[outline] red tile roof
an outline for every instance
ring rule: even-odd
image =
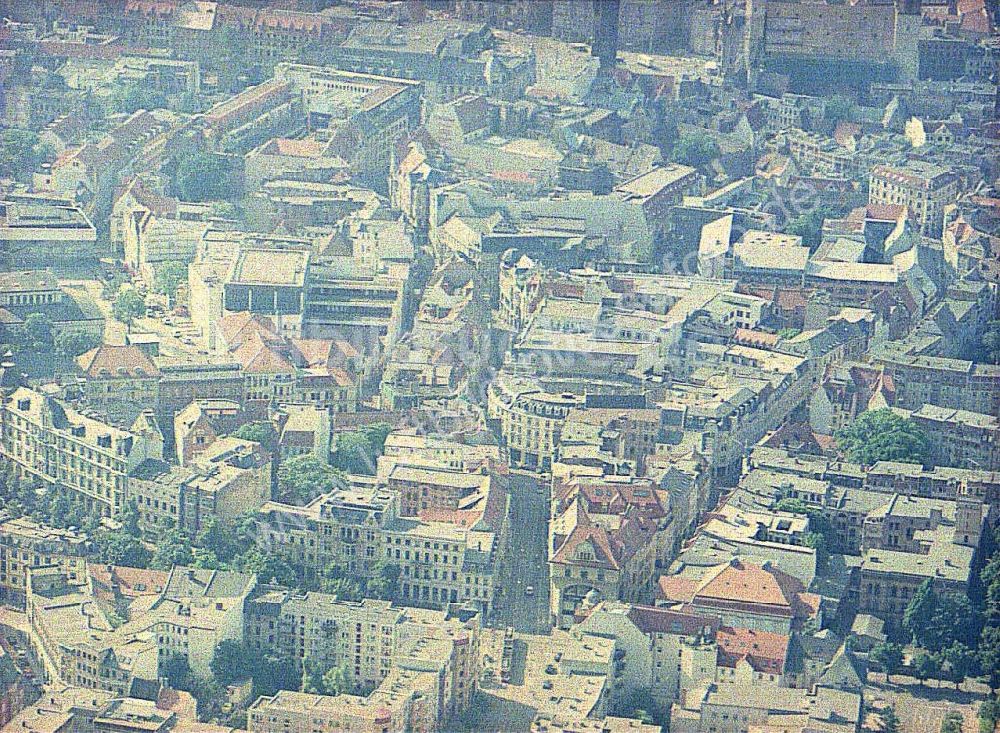
[[[93,379],[157,377],[160,371],[150,357],[135,345],[115,346],[103,344],[77,357],[76,363],[88,378]]]
[[[789,637],[785,635],[764,631],[724,626],[719,628],[716,637],[718,650],[717,659],[719,666],[734,668],[740,660],[746,659],[756,672],[778,675],[783,674],[789,645]]]
[[[681,612],[659,607],[636,605],[629,607],[628,617],[640,630],[647,634],[658,633],[681,634],[687,636],[692,636],[706,633],[710,637],[714,635],[719,625],[719,619],[691,613]]]

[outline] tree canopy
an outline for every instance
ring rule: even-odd
[[[889,409],[881,409],[866,412],[848,426],[836,433],[837,444],[847,455],[850,460],[865,465],[871,465],[879,461],[893,461],[921,463],[927,460],[929,453],[929,445],[926,435],[912,420],[903,417]]]
[[[78,356],[98,346],[101,342],[101,337],[90,332],[72,331],[67,330],[58,332],[55,338],[55,346],[56,350],[65,356],[71,358]]]
[[[872,649],[870,653],[870,658],[886,675],[886,680],[888,683],[890,677],[893,673],[897,672],[902,663],[903,657],[903,650],[902,645],[887,641],[876,644]]]
[[[167,97],[161,92],[148,86],[135,84],[117,88],[110,98],[115,111],[127,114],[131,114],[139,110],[153,110],[167,107]]]
[[[154,285],[157,292],[167,295],[172,300],[175,296],[179,285],[187,280],[187,267],[184,263],[176,261],[169,261],[160,264],[156,267]]]
[[[203,202],[228,198],[233,193],[234,183],[232,172],[228,163],[222,156],[205,153],[198,153],[183,158],[178,164],[175,179],[177,192],[181,199],[186,201]]]
[[[116,319],[126,324],[130,324],[136,319],[145,315],[145,298],[133,288],[123,288],[119,292],[113,303],[112,312]]]
[[[673,150],[673,160],[694,167],[704,167],[717,158],[720,154],[719,146],[709,134],[703,133],[688,132],[681,135]]]
[[[343,472],[325,463],[311,455],[304,455],[295,457],[283,462],[279,468],[278,477],[278,487],[279,499],[285,502],[303,505],[320,495],[344,485]]]
[[[17,128],[6,128],[0,131],[0,178],[14,178],[21,181],[26,181],[30,179],[32,174],[46,158],[51,157],[52,152],[50,147],[43,143],[35,132],[29,130]]]
[[[921,647],[932,652],[939,652],[959,643],[969,647],[975,646],[977,636],[979,632],[979,617],[969,598],[962,594],[954,592],[937,593],[931,579],[927,579],[917,589],[904,612],[903,627]]]
[[[331,465],[347,473],[356,474],[375,475],[377,458],[383,453],[385,442],[392,428],[388,423],[376,423],[357,430],[339,433],[336,437],[336,448],[331,459]]]
[[[269,451],[273,452],[276,448],[277,444],[277,435],[271,423],[264,421],[244,423],[233,433],[234,437],[250,441],[259,443]]]

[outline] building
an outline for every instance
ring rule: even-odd
[[[494,479],[489,474],[460,472],[444,468],[413,466],[400,462],[392,466],[385,475],[385,486],[400,496],[400,512],[402,516],[417,516],[428,510],[457,510],[466,506],[476,497],[489,495]]]
[[[46,661],[46,668],[64,683],[126,696],[136,680],[155,681],[161,676],[163,663],[174,654],[184,657],[195,674],[206,676],[218,642],[227,639],[242,640],[245,602],[256,585],[256,577],[227,571],[205,570],[176,566],[168,573],[157,571],[133,571],[144,576],[136,582],[135,592],[125,596],[123,619],[111,617],[99,601],[101,591],[89,577],[73,582],[54,567],[39,568],[28,573],[27,615],[39,653]]]
[[[248,712],[248,730],[266,732],[280,725],[283,730],[307,732],[349,730],[380,732],[386,730],[437,730],[468,708],[479,679],[479,620],[476,614],[435,612],[394,607],[387,601],[342,602],[321,594],[292,595],[271,593],[261,598],[261,605],[268,610],[281,606],[277,620],[270,615],[261,623],[275,623],[280,637],[292,641],[291,654],[311,659],[334,668],[346,667],[355,693],[333,697],[285,692],[257,699]]]
[[[454,21],[426,21],[403,27],[396,26],[384,21],[372,21],[358,25],[341,45],[327,48],[322,59],[329,65],[348,71],[424,82],[428,99],[442,101],[464,94],[473,93],[513,101],[522,97],[527,86],[535,82],[535,58],[532,52],[499,48],[497,40],[487,25]]]
[[[330,141],[326,148],[326,153],[347,161],[355,174],[380,186],[388,174],[391,157],[397,142],[421,124],[423,85],[419,82],[389,74],[383,76],[339,70],[335,68],[283,63],[275,66],[275,79],[291,82],[293,93],[300,97],[308,128],[326,130]]]
[[[248,603],[246,638],[251,648],[286,654],[300,660],[307,659],[323,668],[345,668],[351,688],[355,690],[374,690],[414,652],[420,652],[424,646],[433,646],[436,654],[441,648],[440,642],[452,646],[440,657],[443,661],[457,653],[471,666],[479,662],[473,655],[465,658],[462,646],[478,647],[478,622],[474,613],[459,610],[457,606],[440,611],[402,607],[383,600],[342,601],[331,595],[320,593],[303,593],[284,590],[268,590],[260,593]],[[461,706],[468,703],[470,679],[462,678],[465,684],[453,686],[452,693],[461,693]],[[358,628],[366,632],[358,636]]]
[[[232,437],[224,437],[213,442],[197,453],[183,466],[171,466],[159,460],[147,460],[135,469],[130,479],[128,495],[138,511],[140,527],[152,535],[165,526],[172,526],[193,536],[208,524],[214,522],[224,525],[231,525],[244,515],[259,508],[270,498],[273,480],[271,456],[259,444]]]
[[[941,236],[944,224],[944,208],[956,200],[958,192],[958,178],[952,171],[933,164],[921,161],[911,161],[902,167],[879,165],[872,169],[869,182],[869,203],[874,204],[892,204],[906,206],[913,221],[918,224],[921,233],[933,237]]]
[[[858,611],[883,619],[889,628],[897,628],[913,595],[921,584],[929,578],[939,592],[967,592],[979,540],[990,509],[977,499],[962,497],[953,503],[894,496],[891,502],[865,519],[861,564],[853,583],[852,596],[856,593]]]
[[[126,507],[128,476],[146,458],[163,459],[163,436],[141,414],[132,430],[124,430],[86,416],[50,396],[22,387],[15,390],[4,403],[0,412],[2,431],[0,454],[21,478],[59,487],[83,503],[88,511],[99,511],[108,517]]]
[[[242,423],[243,411],[239,402],[227,400],[195,400],[174,417],[174,445],[178,464],[184,467],[221,437],[232,433]]]
[[[811,689],[793,688],[775,688],[762,696],[756,686],[730,682],[721,682],[702,686],[689,691],[682,702],[674,705],[671,712],[670,729],[679,733],[694,733],[714,728],[719,733],[747,733],[762,726],[766,729],[775,726],[795,730],[814,730],[818,728],[831,733],[851,733],[859,729],[863,716],[862,696],[858,693],[820,686]]]
[[[76,358],[77,366],[83,379],[83,408],[95,411],[114,425],[131,425],[142,412],[148,410],[154,411],[158,408],[160,372],[152,358],[135,345],[116,346],[102,344]]]
[[[562,628],[568,627],[582,604],[605,600],[638,600],[649,595],[661,567],[668,562],[677,539],[677,525],[673,520],[668,492],[657,488],[651,481],[622,477],[595,478],[581,475],[554,485],[552,516],[550,527],[550,612],[556,624]]]
[[[929,461],[935,465],[976,468],[988,471],[1000,471],[1000,418],[978,412],[937,407],[931,404],[924,404],[917,411],[903,413],[922,428],[930,446]]]
[[[756,565],[733,558],[730,562],[706,569],[699,578],[678,574],[661,576],[659,583],[658,604],[702,615],[719,616],[725,625],[786,635],[806,621],[819,615],[819,597],[806,592],[801,581],[771,566]]]
[[[62,286],[54,273],[48,270],[26,270],[0,273],[0,322],[0,332],[22,325],[27,317],[33,313],[45,314],[51,321],[53,337],[63,333],[81,333],[98,340],[103,336],[104,318],[97,305],[85,290]]]
[[[86,214],[72,201],[72,194],[66,199],[42,195],[9,194],[0,203],[0,254],[6,267],[28,267],[77,266],[87,262],[95,262],[103,253],[98,251],[96,229]]]
[[[27,568],[56,565],[72,580],[82,579],[86,573],[85,557],[87,550],[86,538],[74,531],[56,529],[44,526],[25,516],[15,519],[5,519],[0,525],[0,597],[5,602],[18,607],[24,607]]]

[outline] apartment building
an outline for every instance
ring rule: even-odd
[[[137,346],[132,345],[116,346],[103,344],[77,357],[76,363],[83,380],[83,405],[85,409],[95,411],[114,425],[131,425],[142,411],[157,409],[159,402],[159,386],[160,372],[153,359]]]
[[[335,566],[353,574],[366,575],[383,553],[382,527],[399,514],[399,498],[391,492],[372,486],[348,487],[320,496],[303,507],[267,501],[258,511],[258,541],[270,552],[276,553],[300,567],[308,575],[318,578],[328,567]]]
[[[433,435],[418,435],[411,431],[395,430],[387,436],[383,449],[383,453],[378,460],[378,473],[380,477],[388,474],[397,463],[413,466],[424,466],[434,468],[447,468],[454,471],[475,472],[484,464],[499,461],[500,450],[496,445],[481,445],[464,443]]]
[[[256,577],[227,571],[206,570],[176,566],[168,573],[156,571],[133,571],[148,576],[136,581],[123,610],[124,619],[109,616],[103,604],[98,602],[103,591],[91,576],[74,581],[52,566],[28,571],[27,616],[47,668],[55,671],[62,682],[97,690],[107,690],[121,696],[127,695],[134,680],[156,681],[162,674],[162,664],[173,655],[183,655],[194,673],[208,677],[216,646],[225,639],[242,639],[245,601],[256,585]]]
[[[922,234],[933,237],[941,236],[944,223],[944,207],[954,202],[958,192],[959,179],[952,171],[924,161],[911,161],[900,167],[881,165],[875,166],[871,171],[869,182],[869,203],[902,205],[908,208],[912,219],[917,223]]]
[[[403,603],[441,608],[450,603],[462,603],[478,608],[486,615],[491,611],[496,588],[495,572],[502,547],[500,536],[507,519],[503,515],[498,522],[484,523],[478,527],[444,521],[423,521],[400,517],[387,524],[383,531],[385,559],[400,566],[399,597]]]
[[[12,392],[0,409],[0,425],[2,432],[0,455],[10,463],[18,477],[60,487],[82,501],[88,510],[98,510],[108,517],[126,507],[128,475],[145,459],[163,459],[163,438],[158,430],[151,429],[146,415],[140,415],[132,430],[123,430],[82,414],[50,396],[21,386]]]
[[[211,521],[229,525],[243,515],[261,507],[271,495],[273,466],[270,455],[258,444],[233,437],[224,437],[212,443],[183,466],[172,466],[157,460],[145,461],[134,470],[129,483],[128,498],[136,504],[141,529],[154,533],[164,526],[173,526],[193,536]]]
[[[939,592],[950,591],[965,593],[968,587],[980,537],[991,510],[976,498],[960,496],[957,501],[938,501],[895,496],[883,510],[868,516],[865,521],[861,565],[853,583],[852,596],[856,595],[858,611],[883,619],[889,627],[895,627],[901,623],[905,610],[917,588],[929,578]]]
[[[275,697],[258,699],[249,709],[248,728],[253,731],[292,730],[312,733],[318,731],[355,730],[381,732],[387,730],[437,730],[468,708],[479,679],[479,618],[474,614],[445,612],[395,607],[386,601],[341,602],[322,594],[289,595],[285,592],[272,592],[259,599],[263,609],[281,608],[277,621],[271,612],[260,617],[259,626],[275,624],[280,635],[291,641],[291,653],[335,665],[345,664],[352,677],[355,693],[332,697],[280,692]],[[251,610],[251,625],[258,622]],[[313,647],[319,656],[308,656]]]
[[[400,495],[400,516],[419,516],[427,510],[458,510],[479,496],[487,496],[491,490],[492,477],[488,474],[459,472],[428,467],[412,466],[398,463],[390,469],[385,477],[386,488]]]
[[[26,516],[14,519],[7,518],[0,523],[0,600],[18,607],[23,607],[26,599],[26,577],[28,568],[56,565],[71,581],[82,579],[86,573],[87,540],[84,536],[74,531],[52,528],[38,523]]]
[[[925,404],[917,410],[903,412],[922,429],[928,440],[930,450],[929,461],[936,465],[976,468],[989,471],[1000,471],[1000,419],[995,416],[974,411],[938,407],[931,404]]]

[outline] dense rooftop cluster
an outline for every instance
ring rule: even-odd
[[[0,13],[0,603],[0,727],[24,733],[522,731],[537,733],[943,733],[1000,722],[1000,224],[1000,16],[985,0],[267,0],[6,0]],[[936,679],[947,709],[925,700],[924,680]]]

